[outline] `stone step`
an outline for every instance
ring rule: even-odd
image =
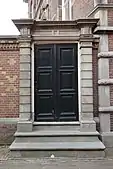
[[[38,142],[36,143],[43,142],[41,143],[46,142],[44,143],[53,142],[57,142],[59,144],[61,142],[66,142],[64,141],[69,142],[93,142],[98,141],[98,137],[94,136],[89,137],[83,136],[74,136],[76,137],[72,136],[51,136],[53,137],[49,136],[43,136],[45,137],[41,136],[30,137],[26,137],[22,136],[24,137],[17,137],[15,138],[15,142],[20,142],[20,143],[24,142],[22,143],[29,142],[29,143],[32,142],[30,143]]]
[[[105,153],[104,151],[105,147],[104,146],[100,141],[95,141],[97,142],[63,142],[57,143],[51,142],[44,144],[46,143],[19,143],[13,142],[13,143],[10,147],[10,149],[14,156],[23,157],[53,157],[51,156],[60,157],[69,157],[86,158],[92,158],[105,157]]]
[[[99,133],[97,132],[79,132],[73,131],[57,130],[53,131],[49,130],[49,131],[44,130],[40,131],[35,130],[31,132],[16,132],[15,135],[16,138],[15,139],[16,142],[22,142],[20,143],[25,142],[59,142],[57,143],[62,142],[91,142],[98,141],[98,137]]]
[[[34,122],[33,125],[33,129],[36,130],[55,130],[53,131],[58,130],[69,130],[80,131],[80,123],[78,122]]]
[[[47,136],[52,136],[50,137],[55,136],[99,136],[99,133],[97,132],[82,132],[71,130],[72,131],[68,130],[54,130],[56,131],[52,130],[34,130],[31,132],[18,132],[18,130],[15,134],[15,137],[24,137],[22,136],[26,137],[30,137],[28,136],[32,137],[39,136],[44,136],[42,137]]]

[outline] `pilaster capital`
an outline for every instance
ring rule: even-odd
[[[17,20],[12,20],[15,25],[19,31],[21,36],[28,36],[28,38],[31,34],[31,29],[34,23],[34,20],[32,19],[15,19]]]

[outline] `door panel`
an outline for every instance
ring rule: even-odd
[[[35,46],[35,121],[54,121],[54,116],[53,112],[54,108],[54,100],[55,98],[53,90],[54,78],[53,74],[54,64],[53,59],[54,61],[53,54],[53,46],[49,45],[43,45],[39,46],[41,45],[37,46],[39,47]]]
[[[59,120],[60,121],[69,121],[78,120],[78,79],[77,56],[77,47],[78,46],[70,44],[72,45],[57,45],[57,57],[55,58],[59,58],[57,60],[57,84],[58,88],[57,91],[57,104],[58,102],[57,109],[57,113],[58,111],[57,117]],[[76,101],[77,103],[75,103]]]
[[[73,121],[78,120],[78,76],[77,45],[75,44],[68,44],[70,45],[65,44],[63,45],[41,45],[35,46],[35,120],[38,121]]]

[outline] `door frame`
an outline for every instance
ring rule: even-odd
[[[71,122],[72,123],[76,123],[80,121],[81,117],[81,73],[80,75],[81,65],[80,50],[80,46],[79,42],[72,42],[68,43],[70,42],[66,43],[65,41],[60,41],[62,42],[55,43],[51,42],[50,44],[61,44],[59,43],[64,44],[77,44],[78,46],[78,56],[77,54],[78,58],[78,105],[79,103],[78,108],[78,119],[80,120],[73,122]],[[31,68],[32,66],[31,71],[31,102],[32,116],[32,120],[34,123],[35,114],[34,109],[35,111],[34,107],[35,105],[34,94],[35,90],[34,85],[34,78],[35,74],[34,69],[35,71],[34,62],[34,56],[35,58],[34,53],[34,48],[35,44],[40,45],[39,43],[33,42],[31,48],[32,46],[32,50],[31,55],[32,53],[31,60]],[[63,122],[55,122],[58,123],[65,123]],[[47,122],[50,123],[56,123],[54,122]],[[43,45],[46,43],[40,43]],[[70,122],[64,122],[66,123],[70,123]],[[35,123],[39,123],[41,122],[37,122]]]

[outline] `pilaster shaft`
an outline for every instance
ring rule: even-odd
[[[32,131],[32,122],[31,99],[31,41],[30,30],[27,28],[23,28],[20,30],[21,34],[19,38],[20,54],[20,106],[19,108],[20,112],[19,117],[19,121],[17,125],[17,131],[22,132],[28,132]]]
[[[82,28],[81,31],[80,47],[80,51],[81,57],[80,55],[81,61],[81,131],[86,131],[95,132],[96,130],[96,125],[93,119],[93,86],[92,69],[92,39],[93,41],[92,35],[91,28],[87,26],[87,27]]]
[[[110,111],[109,113],[105,111],[100,111],[101,110],[107,110],[110,106],[110,84],[106,85],[103,85],[103,83],[99,83],[98,89],[99,91],[99,110],[100,126],[100,131],[103,132],[110,132]],[[108,53],[108,35],[103,33],[103,34],[100,35],[100,41],[99,52],[100,52],[98,56],[98,83],[99,81],[101,82],[105,79],[109,79],[109,56],[105,57],[103,57],[103,53]],[[100,18],[100,26],[108,26],[108,14],[107,9],[103,8],[99,8],[95,15],[95,18]],[[104,0],[99,3],[96,4],[107,4],[108,1],[106,0]]]

